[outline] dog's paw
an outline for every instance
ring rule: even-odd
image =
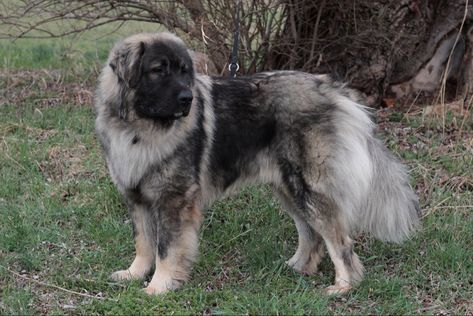
[[[308,256],[304,257],[299,254],[299,252],[296,252],[290,259],[285,262],[288,266],[299,272],[303,269],[303,267],[305,264],[309,259],[309,257]]]
[[[292,265],[287,262],[286,263],[297,272],[303,275],[313,275],[317,273],[317,271],[318,271],[316,266],[308,264],[301,265],[297,264]]]
[[[304,275],[314,275],[316,274],[318,270],[317,266],[312,265],[308,264],[307,264],[300,270],[295,270]]]
[[[333,285],[326,288],[325,289],[325,293],[328,295],[342,295],[348,293],[352,288],[351,286],[347,285]]]
[[[295,254],[292,258],[287,261],[286,260],[286,264],[295,270],[295,271],[304,275],[315,275],[318,270],[318,262],[311,260],[311,258],[301,259],[301,257]]]
[[[289,259],[290,260],[285,261],[285,263],[289,266],[293,268],[295,268],[296,265],[299,260],[299,256],[298,255],[294,255],[294,256]]]
[[[158,276],[155,274],[150,282],[144,290],[144,292],[150,295],[157,295],[162,294],[169,291],[174,290],[178,288],[182,285],[182,281],[179,281],[174,279],[170,277],[162,276]]]
[[[171,289],[166,288],[168,287],[162,286],[152,286],[150,285],[143,289],[143,290],[146,294],[151,295],[157,295],[165,293]]]
[[[131,270],[119,270],[121,271],[117,271],[111,274],[110,278],[115,281],[130,280],[134,280],[139,278],[139,276],[134,275],[129,271]]]

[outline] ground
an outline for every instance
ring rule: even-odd
[[[97,73],[113,40],[107,40],[79,41],[78,47],[51,41],[26,41],[0,47],[0,59],[3,63],[0,73],[0,247],[0,314],[320,314],[473,314],[473,113],[471,109],[461,110],[457,103],[447,103],[445,112],[440,105],[426,107],[423,103],[376,111],[379,135],[408,166],[412,176],[412,183],[420,197],[423,211],[423,229],[410,240],[400,245],[379,242],[366,235],[357,236],[355,248],[366,268],[364,281],[348,295],[328,298],[321,290],[333,282],[334,270],[328,257],[323,260],[318,275],[302,277],[283,264],[295,252],[297,236],[293,223],[272,198],[266,187],[251,187],[237,196],[218,203],[207,212],[201,233],[200,257],[193,270],[191,281],[180,290],[156,297],[143,294],[144,282],[111,282],[109,273],[127,266],[134,256],[131,224],[122,200],[109,178],[93,129],[94,114],[91,104]]]

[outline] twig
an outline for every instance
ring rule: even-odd
[[[421,93],[421,91],[419,90],[416,95],[414,99],[411,103],[408,109],[404,115],[404,118],[410,123],[409,117],[411,109],[413,108],[417,101]]]
[[[460,208],[463,209],[463,208],[468,209],[473,209],[473,205],[461,205],[457,206],[439,206],[434,208],[439,209],[452,209],[456,210]]]
[[[30,172],[27,169],[14,159],[9,155],[6,153],[4,153],[6,157],[14,163],[23,170],[27,172]]]
[[[310,54],[310,58],[308,59],[312,60],[314,56],[315,51],[314,53],[316,43],[318,38],[318,31],[320,23],[321,16],[325,6],[326,2],[325,0],[323,0],[323,1],[319,7],[317,14],[317,16],[314,29],[312,40]]]
[[[9,269],[8,268],[3,266],[3,268],[15,276],[20,278],[40,285],[46,287],[48,287],[56,289],[72,294],[84,297],[101,300],[107,299],[108,300],[117,301],[119,300],[113,299],[90,295],[91,294],[82,293],[71,290],[51,284],[47,283],[27,277]]]
[[[423,214],[422,218],[425,218],[434,212],[438,209],[441,208],[441,205],[450,199],[452,198],[449,196],[438,203],[434,206],[430,208],[429,209],[428,211]]]
[[[460,137],[462,134],[464,125],[466,121],[467,117],[469,114],[473,101],[473,95],[472,95],[469,100],[467,104],[467,108],[465,109],[464,116],[461,123],[460,128]]]
[[[458,32],[451,50],[448,57],[447,62],[443,76],[442,81],[441,89],[440,91],[440,95],[442,107],[442,132],[444,135],[445,131],[445,126],[446,114],[445,103],[446,83],[450,66],[450,63],[457,44],[461,36],[462,31],[467,17],[468,10],[469,0],[465,0],[465,4],[464,15]]]

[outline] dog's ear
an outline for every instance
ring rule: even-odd
[[[118,111],[118,114],[121,119],[126,120],[128,115],[128,109],[125,94],[129,87],[132,89],[137,87],[140,81],[142,70],[142,58],[145,51],[145,46],[144,42],[139,41],[137,42],[122,42],[116,45],[111,54],[109,61],[109,65],[118,79],[126,88],[121,89],[121,100]]]
[[[142,58],[145,51],[145,46],[144,42],[140,42],[130,43],[121,43],[115,48],[111,58],[109,62],[109,65],[120,80],[124,82],[129,88],[135,88],[139,83],[141,77],[142,69]]]

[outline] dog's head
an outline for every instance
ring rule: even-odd
[[[192,60],[184,43],[174,35],[167,33],[157,33],[155,34],[139,34],[132,36],[117,44],[110,54],[109,64],[123,89],[128,94],[122,96],[123,104],[120,109],[120,115],[125,117],[127,111],[133,110],[139,117],[160,120],[174,120],[188,115],[190,110],[193,98],[192,89],[194,74]]]

